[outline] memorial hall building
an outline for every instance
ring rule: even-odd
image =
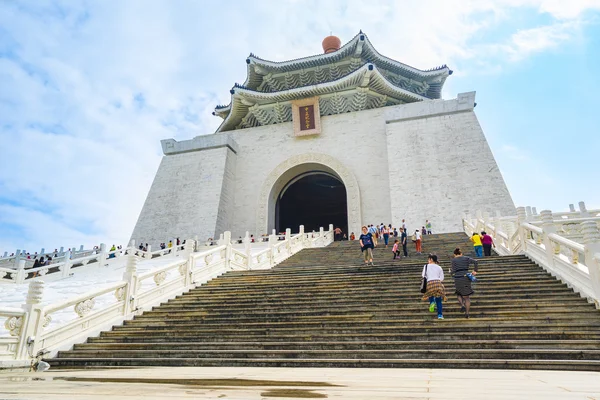
[[[515,207],[474,111],[475,92],[461,93],[451,99],[441,99],[443,85],[452,72],[447,66],[421,70],[380,55],[365,34],[360,32],[342,47],[338,37],[330,36],[323,41],[323,54],[283,62],[267,61],[252,54],[246,59],[247,75],[244,84],[236,84],[230,91],[230,104],[216,107],[213,114],[223,120],[216,132],[181,141],[170,139],[161,141],[164,155],[132,235],[136,242],[155,245],[173,237],[206,239],[228,230],[233,237],[244,236],[246,230],[255,236],[289,228],[296,233],[302,224],[307,232],[334,224],[347,233],[359,233],[362,225],[384,223],[399,227],[403,218],[411,232],[431,221],[434,233],[462,231],[462,213],[472,213],[476,210],[513,215]]]

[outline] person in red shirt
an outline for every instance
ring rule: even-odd
[[[494,243],[493,238],[484,231],[482,231],[481,234],[481,240],[483,247],[484,252],[484,256],[491,256],[491,252],[492,246],[495,247]]]

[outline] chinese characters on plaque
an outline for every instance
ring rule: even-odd
[[[319,106],[318,97],[314,97],[295,101],[292,101],[292,116],[295,136],[302,136],[318,134],[321,132]]]

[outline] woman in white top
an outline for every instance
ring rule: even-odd
[[[429,300],[429,311],[434,312],[437,307],[438,319],[444,319],[443,314],[442,301],[447,300],[445,293],[445,289],[443,285],[444,275],[443,269],[438,264],[438,257],[434,254],[430,254],[428,257],[428,264],[423,267],[422,277],[427,278],[427,282],[426,293],[423,294],[422,300]]]

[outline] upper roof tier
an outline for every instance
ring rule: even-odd
[[[247,78],[243,85],[236,84],[230,92],[232,100],[228,106],[216,106],[214,114],[225,118],[217,132],[262,125],[259,118],[253,117],[250,109],[254,106],[265,108],[276,103],[278,108],[287,106],[279,103],[316,95],[330,95],[343,89],[345,97],[355,93],[369,91],[370,97],[377,97],[379,101],[368,101],[365,108],[372,108],[417,101],[440,98],[443,84],[452,71],[445,65],[429,70],[423,71],[388,58],[377,52],[366,35],[361,31],[351,40],[337,50],[328,47],[328,53],[282,62],[264,60],[252,54],[247,59]],[[327,115],[324,110],[332,110],[337,107],[321,107],[321,115]],[[369,79],[363,78],[367,70]],[[357,111],[352,108],[343,112]],[[274,118],[279,122],[285,122],[278,118]],[[363,79],[357,79],[360,74]],[[331,41],[330,36],[326,40]]]

